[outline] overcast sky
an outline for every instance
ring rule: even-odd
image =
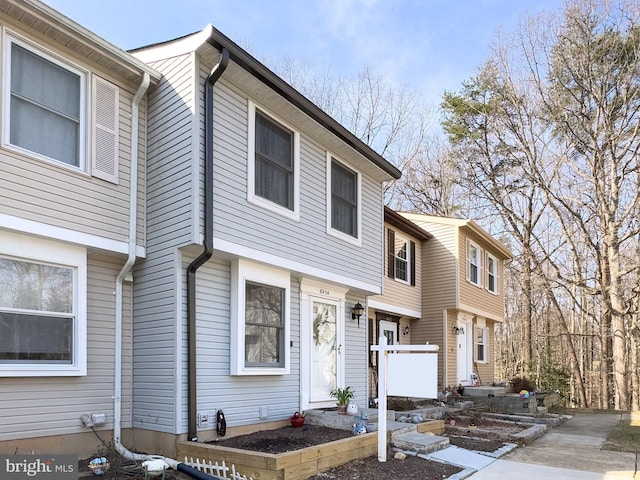
[[[472,76],[487,56],[491,42],[497,30],[514,31],[522,14],[559,10],[562,4],[560,0],[43,0],[49,5],[120,48],[129,49],[175,38],[201,30],[209,23],[268,65],[286,57],[299,58],[307,64],[320,68],[330,65],[333,75],[347,75],[359,72],[367,65],[392,82],[409,85],[419,91],[427,103],[437,105],[444,90],[458,90],[462,81]]]

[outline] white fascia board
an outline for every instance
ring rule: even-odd
[[[362,290],[365,295],[378,295],[382,294],[382,286],[368,283],[342,274],[338,274],[288,259],[237,244],[224,240],[218,238],[214,238],[214,249],[223,252],[239,257],[270,265],[307,276],[325,280],[334,283],[347,286],[351,289]]]
[[[12,216],[0,213],[0,223],[3,229],[10,230],[19,233],[28,234],[47,239],[50,239],[97,249],[128,255],[129,249],[128,241],[119,241],[56,226],[45,224],[22,218]],[[142,258],[146,258],[146,250],[144,246],[136,245],[136,256]]]
[[[376,300],[370,297],[367,300],[367,307],[375,309],[380,310],[394,314],[408,317],[419,318],[423,317],[421,311],[406,308],[395,305],[389,304]]]
[[[138,51],[131,52],[132,55],[144,63],[150,63],[165,59],[179,56],[195,52],[206,43],[206,41],[211,35],[213,31],[213,27],[210,23],[201,31],[176,40],[172,40],[156,45],[152,45],[147,47],[143,47]]]

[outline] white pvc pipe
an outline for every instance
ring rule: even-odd
[[[142,81],[132,101],[131,130],[130,175],[129,228],[128,251],[128,258],[116,278],[115,287],[115,362],[114,385],[114,407],[113,440],[116,451],[125,458],[139,461],[161,459],[174,469],[178,465],[177,461],[156,455],[146,455],[133,453],[122,445],[121,438],[122,381],[122,339],[123,307],[123,282],[136,261],[137,212],[138,176],[139,104],[147,90],[151,79],[148,74],[144,73]]]

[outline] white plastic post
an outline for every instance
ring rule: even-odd
[[[387,393],[389,389],[389,382],[388,378],[389,372],[389,351],[400,352],[438,352],[439,348],[437,345],[387,345],[387,340],[385,336],[379,336],[378,345],[371,345],[371,351],[378,351],[378,460],[386,463],[387,449]],[[437,358],[432,362],[426,364],[432,366],[433,372],[429,381],[433,382],[433,385],[425,383],[425,387],[429,387],[432,389],[421,390],[417,393],[423,394],[424,398],[430,398],[436,390]],[[401,385],[397,385],[399,381],[393,380],[391,388],[393,395],[410,395],[415,394],[415,390],[409,390],[405,387],[405,383],[410,383],[404,381],[401,375],[398,377]],[[398,362],[391,362],[396,369],[397,370]],[[399,375],[398,371],[393,375]]]
[[[386,462],[387,452],[387,359],[388,355],[387,346],[387,340],[385,336],[380,336],[378,344],[379,351],[378,352],[378,458],[379,462]]]

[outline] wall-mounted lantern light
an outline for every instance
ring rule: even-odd
[[[409,326],[405,326],[402,330],[402,335],[404,336],[408,335],[410,331],[410,327]]]
[[[352,311],[352,320],[356,320],[357,318],[358,324],[358,328],[360,319],[364,312],[364,308],[359,302],[353,306]]]
[[[453,326],[453,331],[455,335],[459,335],[464,334],[464,329],[463,327]]]

